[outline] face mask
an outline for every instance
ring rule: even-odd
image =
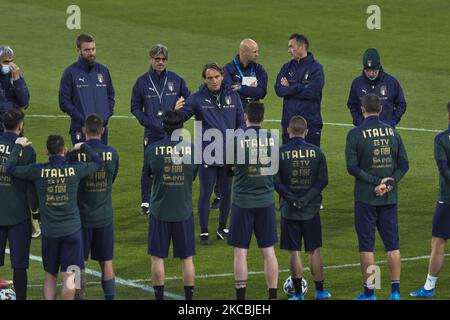
[[[369,80],[373,81],[378,78],[379,73],[375,73],[377,74],[370,77],[371,76],[369,76],[367,71],[366,70],[364,71],[366,76]]]
[[[2,74],[6,75],[6,74],[10,73],[10,69],[9,64],[2,64],[1,70]]]

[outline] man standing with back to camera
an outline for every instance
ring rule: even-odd
[[[27,296],[27,270],[29,266],[29,256],[31,235],[30,208],[29,203],[35,208],[38,204],[35,198],[34,187],[31,182],[27,182],[20,179],[13,178],[5,172],[5,164],[8,161],[16,140],[22,131],[24,120],[24,114],[21,110],[15,109],[11,109],[3,114],[3,124],[5,128],[5,132],[0,137],[0,198],[1,202],[0,211],[0,266],[3,266],[4,262],[6,242],[9,242],[10,255],[11,265],[13,269],[13,282],[17,300],[25,300]],[[29,146],[23,149],[18,161],[19,165],[23,165],[35,163],[36,159],[36,154],[33,147]]]
[[[375,265],[374,249],[375,245],[375,229],[377,228],[384,245],[387,256],[391,282],[390,300],[400,300],[400,282],[401,262],[400,258],[397,211],[398,195],[398,183],[409,169],[407,154],[400,135],[390,126],[380,120],[381,105],[380,100],[375,94],[367,94],[362,101],[362,113],[365,120],[358,126],[350,131],[347,136],[346,149],[346,163],[349,174],[355,177],[355,186],[354,191],[355,201],[354,205],[355,211],[355,228],[358,236],[361,270],[363,278],[364,292],[355,300],[376,300],[373,283],[369,283],[370,275],[368,268]]]
[[[325,156],[319,147],[306,142],[307,128],[306,120],[300,116],[295,116],[289,121],[288,133],[291,141],[280,148],[279,157],[279,170],[275,180],[275,188],[280,195],[280,228],[281,232],[280,243],[280,248],[289,251],[289,268],[294,288],[294,293],[288,300],[305,300],[302,288],[303,267],[300,252],[303,238],[305,250],[308,253],[311,273],[314,279],[316,290],[313,298],[320,300],[328,299],[332,296],[324,287],[323,262],[320,251],[322,246],[322,229],[319,211],[322,198],[321,193],[328,183],[328,170]]]
[[[101,143],[101,137],[104,131],[102,125],[103,121],[99,115],[91,114],[86,119],[84,129],[84,133],[86,137],[86,144],[90,146],[104,161],[104,165],[100,170],[81,180],[78,195],[78,204],[82,226],[83,242],[84,260],[88,262],[90,253],[92,259],[98,261],[101,271],[101,284],[104,294],[105,300],[113,300],[115,296],[115,276],[113,267],[114,245],[114,231],[112,197],[112,186],[118,173],[119,157],[115,148],[105,145]],[[86,162],[88,158],[85,152],[79,151],[75,152],[69,152],[67,157],[69,161],[75,161]],[[77,299],[84,299],[84,294],[86,283],[85,270],[82,270],[81,282],[81,289],[77,293]]]
[[[73,300],[75,296],[75,288],[69,286],[74,276],[72,269],[75,266],[81,270],[84,266],[82,242],[81,222],[77,202],[78,187],[81,179],[95,172],[103,166],[103,162],[87,144],[77,143],[72,150],[82,150],[92,162],[80,163],[68,163],[65,156],[67,152],[63,137],[56,135],[50,135],[47,139],[47,152],[49,156],[49,163],[21,165],[19,158],[25,148],[32,144],[26,137],[17,138],[6,165],[6,172],[17,178],[33,182],[36,188],[42,220],[42,260],[45,272],[44,289],[44,297],[47,301],[56,299],[56,283],[60,269],[63,285],[61,292],[61,298],[65,300]]]
[[[192,185],[198,170],[198,166],[194,160],[194,146],[191,142],[173,140],[173,133],[183,127],[183,115],[176,111],[168,110],[163,115],[163,126],[166,137],[150,145],[145,152],[145,161],[144,168],[145,172],[154,174],[153,187],[148,233],[148,252],[151,256],[151,269],[152,283],[156,299],[161,301],[164,297],[164,290],[165,276],[164,259],[168,257],[170,243],[173,242],[173,255],[181,260],[183,275],[183,281],[186,300],[192,300],[194,291],[195,277],[195,269],[193,259],[195,252],[195,231],[192,201]]]

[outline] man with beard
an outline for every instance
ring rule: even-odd
[[[87,115],[95,113],[101,116],[105,130],[102,136],[102,143],[107,145],[108,132],[107,127],[108,119],[112,116],[115,102],[114,97],[114,90],[109,71],[106,66],[96,62],[96,45],[95,40],[90,34],[80,34],[77,38],[76,42],[77,52],[79,56],[78,61],[66,68],[61,79],[59,93],[59,101],[60,109],[71,117],[71,125],[69,131],[73,145],[86,139],[82,129]]]

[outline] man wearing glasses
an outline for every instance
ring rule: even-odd
[[[400,121],[402,116],[405,112],[407,106],[403,92],[398,80],[383,70],[378,52],[375,48],[370,48],[365,51],[363,58],[363,70],[362,74],[353,80],[351,87],[347,104],[353,119],[353,123],[356,127],[363,122],[363,116],[361,110],[361,100],[366,94],[373,93],[379,97],[382,105],[382,110],[379,116],[380,120],[391,126],[395,127]]]
[[[144,126],[144,153],[149,145],[164,138],[164,132],[162,124],[162,116],[165,111],[173,110],[176,106],[180,107],[184,104],[184,100],[191,94],[185,82],[179,75],[166,69],[169,54],[167,47],[161,44],[157,44],[152,47],[149,52],[150,60],[150,69],[137,79],[132,91],[131,104],[131,112],[138,120],[141,125]],[[146,176],[143,169],[141,176],[141,214],[149,214],[150,200],[151,178]]]

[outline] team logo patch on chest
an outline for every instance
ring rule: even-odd
[[[229,95],[225,97],[225,101],[226,105],[231,105],[231,100],[232,102],[231,95],[230,97]]]
[[[387,96],[387,89],[386,85],[382,85],[384,86],[381,86],[380,91],[380,95],[383,96]]]
[[[304,79],[305,81],[308,80],[309,76],[309,71],[306,71],[305,76],[304,74]]]
[[[102,74],[98,73],[100,74],[97,74],[97,77],[100,84],[101,82],[101,85],[104,81],[104,78]]]
[[[174,90],[174,83],[172,82],[168,82],[167,85],[170,92],[173,92]]]

